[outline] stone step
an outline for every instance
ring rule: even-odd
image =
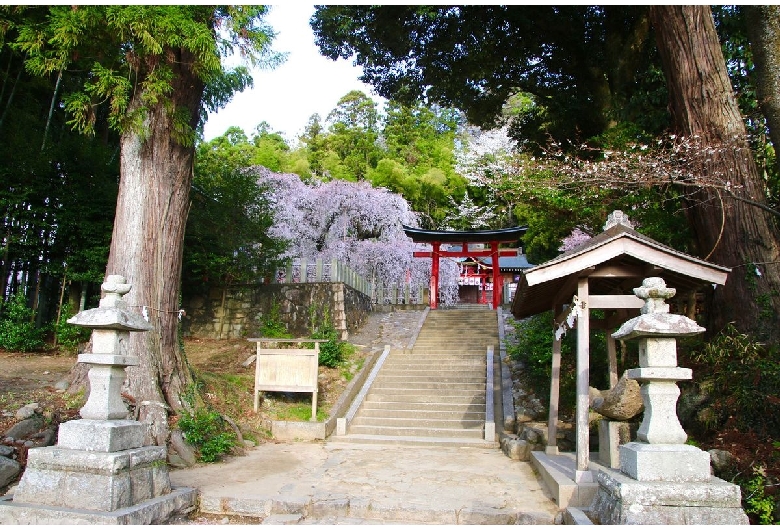
[[[477,429],[481,430],[484,426],[484,420],[473,420],[457,419],[453,420],[424,418],[405,418],[385,417],[381,418],[369,417],[355,418],[351,424],[352,432],[356,432],[353,428],[360,427],[395,427],[412,429],[416,428],[423,429]]]
[[[349,429],[349,434],[367,434],[389,436],[420,436],[445,438],[449,437],[462,438],[475,438],[480,439],[484,438],[484,428],[469,429],[461,428],[434,428],[412,427],[390,426],[368,426],[354,425],[354,420]]]
[[[444,355],[448,355],[451,357],[480,357],[485,358],[488,346],[492,346],[496,351],[496,344],[492,343],[481,344],[469,343],[469,345],[461,347],[450,347],[440,344],[429,345],[421,344],[417,344],[409,353],[404,355],[414,356],[435,355],[439,356]]]
[[[412,358],[398,359],[391,362],[385,362],[382,371],[391,371],[395,372],[404,371],[422,371],[443,373],[468,372],[484,371],[486,364],[486,358],[472,359],[457,359],[441,357],[439,358],[428,358],[416,359]]]
[[[469,341],[465,343],[451,344],[446,341],[416,341],[413,347],[408,354],[435,353],[443,353],[447,352],[453,355],[457,355],[465,353],[470,353],[474,355],[485,355],[488,347],[492,345],[495,347],[498,343],[497,339],[492,340],[480,341]]]
[[[400,355],[393,357],[387,359],[392,362],[406,360],[411,362],[430,361],[434,361],[439,362],[446,359],[455,362],[462,362],[466,363],[473,362],[480,362],[484,363],[486,359],[486,347],[484,352],[482,349],[457,351],[447,350],[439,348],[433,349],[417,349],[413,350],[407,354]]]
[[[470,411],[468,406],[459,408],[459,410],[437,411],[426,408],[415,409],[405,408],[400,409],[391,407],[383,408],[362,408],[360,412],[360,418],[375,418],[416,419],[424,416],[431,420],[472,420],[485,421],[485,405],[479,407],[473,407],[477,410]],[[406,404],[396,403],[400,406],[404,406]]]
[[[411,446],[452,446],[486,448],[499,448],[499,442],[488,442],[483,439],[471,438],[443,437],[417,436],[392,436],[377,434],[356,434],[351,433],[341,436],[333,436],[331,440],[341,442]]]
[[[412,375],[416,374],[425,375],[465,373],[485,372],[485,361],[451,361],[443,365],[442,361],[412,362],[406,359],[407,362],[397,361],[391,364],[385,363],[381,372],[388,374],[408,374]]]
[[[412,393],[402,389],[393,391],[385,390],[381,392],[370,392],[366,395],[365,402],[376,402],[385,403],[389,402],[410,403],[448,403],[465,405],[480,404],[484,406],[485,400],[485,392],[463,391],[459,393],[455,391],[421,392],[419,391]]]
[[[446,413],[470,414],[473,413],[484,413],[485,409],[485,404],[473,403],[408,402],[409,401],[370,401],[364,403],[360,410],[360,414],[371,413],[375,411],[393,411],[396,413],[412,413],[416,414],[427,413],[433,414]]]
[[[456,391],[471,392],[484,392],[486,388],[485,382],[449,382],[427,381],[385,381],[377,379],[372,386],[372,390],[378,391],[395,390],[401,392],[405,391],[411,393],[418,391],[421,393],[431,390],[442,390],[448,392]]]
[[[484,384],[486,375],[483,370],[477,371],[465,371],[452,370],[454,371],[442,372],[427,371],[421,372],[414,371],[391,373],[383,373],[376,378],[374,385],[380,382],[389,383],[396,383],[403,384],[404,382],[413,383],[423,383],[427,382],[436,383],[480,383]]]
[[[408,353],[403,355],[405,357],[421,357],[440,358],[444,356],[453,359],[462,359],[471,360],[480,358],[484,361],[486,357],[487,349],[491,344],[473,346],[460,349],[449,348],[439,345],[433,347],[421,346],[416,347]],[[494,351],[497,351],[496,345],[492,344]]]

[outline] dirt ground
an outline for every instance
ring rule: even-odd
[[[16,410],[29,403],[38,403],[45,417],[68,419],[75,417],[83,403],[83,395],[69,395],[54,387],[59,381],[67,381],[71,371],[77,363],[77,354],[56,350],[43,353],[22,353],[0,350],[0,435],[17,421],[14,417]],[[194,371],[206,381],[205,399],[216,407],[229,406],[238,423],[254,427],[261,425],[270,415],[269,405],[277,411],[287,403],[295,403],[298,396],[283,396],[267,398],[265,409],[258,414],[253,414],[251,392],[254,364],[244,366],[244,362],[255,352],[256,344],[244,339],[221,340],[198,338],[191,338],[184,341],[185,354]],[[352,333],[348,341],[355,346],[355,352],[346,366],[339,369],[320,368],[320,382],[319,409],[325,411],[336,401],[346,387],[352,374],[360,368],[364,359],[383,343],[401,340],[408,336],[405,329],[396,325],[384,313],[372,313],[360,329]],[[209,392],[208,381],[218,381],[219,376],[234,376],[234,381],[243,386],[226,403],[218,389]],[[411,311],[405,318],[410,321],[418,317]],[[302,402],[309,402],[309,395],[301,397]]]

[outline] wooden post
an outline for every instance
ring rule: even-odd
[[[551,374],[550,401],[548,423],[548,438],[547,445],[545,450],[546,454],[558,454],[557,439],[557,429],[559,405],[560,374],[561,358],[561,340],[554,336],[552,351],[552,363]]]
[[[593,478],[589,468],[589,336],[590,327],[589,318],[589,304],[588,300],[589,292],[588,277],[578,279],[578,296],[581,307],[580,315],[577,321],[577,342],[576,425],[577,450],[576,461],[575,482],[593,482]]]
[[[315,384],[315,389],[312,393],[312,412],[311,416],[310,421],[315,422],[317,421],[317,409],[318,389],[316,388],[318,385],[318,380]],[[316,358],[318,363],[320,348],[319,342],[314,342],[314,349],[316,353]]]

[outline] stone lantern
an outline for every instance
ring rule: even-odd
[[[627,370],[627,376],[640,382],[645,415],[637,433],[637,441],[620,446],[620,472],[605,469],[597,473],[599,490],[589,510],[602,524],[748,524],[748,519],[741,507],[741,494],[738,486],[710,475],[710,454],[686,443],[687,436],[677,417],[676,406],[680,392],[676,381],[692,379],[692,370],[677,366],[676,338],[695,335],[706,330],[687,317],[670,313],[666,300],[675,295],[675,289],[668,288],[662,278],[654,277],[644,279],[641,287],[634,289],[635,295],[646,301],[639,316],[629,320],[612,336],[616,339],[639,341],[639,368]]]
[[[121,389],[125,379],[125,367],[138,364],[138,357],[128,354],[129,332],[142,332],[152,329],[150,324],[136,314],[129,311],[122,297],[131,287],[122,276],[110,275],[102,285],[103,297],[98,308],[83,311],[69,319],[69,323],[92,329],[93,352],[79,355],[78,361],[89,364],[90,395],[81,411],[81,419],[60,424],[57,446],[29,449],[26,469],[12,497],[0,499],[0,524],[143,524],[164,523],[173,515],[193,510],[196,492],[191,488],[171,488],[168,471],[166,447],[144,446],[145,426],[141,423],[127,418],[128,410],[121,398]]]

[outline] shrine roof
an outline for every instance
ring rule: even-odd
[[[644,278],[652,276],[663,277],[669,287],[677,289],[677,296],[683,296],[708,284],[717,285],[725,284],[729,268],[707,262],[671,248],[635,231],[630,225],[617,223],[577,247],[566,252],[553,259],[524,271],[512,303],[512,314],[517,318],[524,318],[553,309],[553,305],[569,303],[577,291],[577,278],[589,277],[589,294],[633,294],[633,288],[640,286]]]
[[[402,225],[404,232],[415,242],[431,243],[435,242],[450,243],[489,242],[491,241],[504,242],[514,242],[520,239],[526,232],[529,227],[525,226],[492,230],[452,231],[442,230],[429,230]]]
[[[534,266],[528,262],[525,255],[520,255],[516,256],[499,256],[499,269],[501,270],[514,272],[528,269]],[[488,257],[481,260],[486,266],[492,266],[492,258]]]

